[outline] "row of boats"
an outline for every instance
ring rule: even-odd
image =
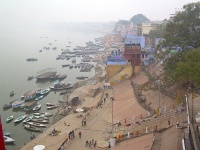
[[[33,116],[28,117],[25,115],[21,116],[14,120],[15,125],[16,124],[22,122],[23,122],[23,125],[26,130],[37,132],[43,132],[43,129],[41,128],[46,128],[48,123],[49,123],[49,117],[53,116],[53,114],[45,112],[41,112],[43,113],[33,113]],[[14,139],[10,137],[11,135],[11,133],[7,132],[3,132],[4,140],[5,143],[7,144],[14,143],[15,141]],[[6,120],[7,123],[11,122],[14,118],[14,116],[9,116]]]
[[[73,88],[73,86],[71,82],[68,82],[67,84],[63,82],[58,82],[60,81],[56,82],[55,81],[54,85],[46,89],[42,89],[40,88],[36,90],[30,91],[26,93],[21,96],[21,100],[19,100],[17,99],[12,101],[7,104],[6,104],[2,107],[5,109],[13,108],[13,109],[17,108],[21,108],[25,111],[29,111],[33,109],[39,100],[43,99],[51,90],[61,90],[63,91],[59,94],[62,95],[66,93],[70,92],[69,89]],[[50,109],[52,108],[48,108],[46,109]]]
[[[66,74],[62,75],[58,74],[56,74],[54,75],[49,77],[50,80],[59,79],[57,80],[62,80],[66,78],[68,76]],[[33,76],[28,76],[27,80],[29,81],[33,79],[35,77]]]

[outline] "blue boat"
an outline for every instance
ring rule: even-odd
[[[14,120],[14,123],[17,123],[23,121],[26,117],[26,115],[24,115]]]
[[[41,95],[37,97],[36,98],[35,100],[37,101],[42,99],[43,97],[44,99],[44,95]]]
[[[23,123],[26,123],[32,120],[30,119],[33,119],[33,116],[31,116],[29,117],[24,120],[23,119]]]

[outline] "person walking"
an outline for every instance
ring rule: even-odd
[[[84,120],[84,126],[86,126],[86,120]]]
[[[92,143],[93,142],[89,141],[89,147],[91,147]]]
[[[84,126],[84,119],[82,119],[82,126]]]
[[[74,130],[72,130],[72,137],[74,140],[75,137]]]
[[[81,138],[82,134],[80,130],[79,133],[79,138]]]
[[[170,120],[168,120],[168,124],[170,127]]]
[[[89,144],[89,142],[87,140],[85,146],[86,148]]]
[[[96,142],[95,140],[94,146],[95,148],[97,144],[97,140]]]

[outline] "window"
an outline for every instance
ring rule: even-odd
[[[144,54],[142,54],[142,58],[144,58]]]
[[[134,58],[134,54],[132,54],[132,58]]]
[[[140,54],[136,55],[139,57],[137,58],[140,58]]]

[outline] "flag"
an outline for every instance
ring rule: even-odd
[[[1,118],[1,114],[0,116],[0,150],[5,150],[5,146],[3,134],[2,123]]]

